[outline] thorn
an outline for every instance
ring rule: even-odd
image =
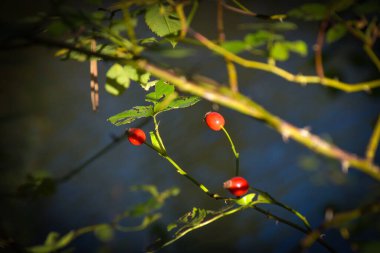
[[[344,159],[341,163],[342,172],[345,174],[349,173],[348,172],[349,167],[350,165],[349,161],[345,160]]]
[[[290,132],[286,129],[284,129],[281,133],[283,141],[286,143],[288,142],[290,136]]]
[[[308,126],[303,128],[300,130],[300,132],[301,136],[306,137],[310,136],[310,129],[312,129]]]

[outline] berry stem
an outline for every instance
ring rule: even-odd
[[[236,165],[235,176],[238,176],[239,174],[239,153],[237,152],[234,144],[231,137],[230,136],[228,132],[224,127],[224,126],[221,128],[227,137],[230,143],[231,147],[231,148],[236,159]]]
[[[203,184],[201,183],[191,176],[176,163],[167,153],[162,140],[160,136],[158,127],[158,123],[156,119],[156,116],[153,116],[154,121],[155,129],[154,133],[157,139],[160,146],[159,148],[154,146],[148,142],[144,142],[144,144],[148,146],[150,148],[155,151],[169,162],[170,162],[180,175],[184,176],[197,186],[210,197],[216,199],[231,200],[231,198],[225,197],[223,197],[218,194],[210,192],[208,188]]]

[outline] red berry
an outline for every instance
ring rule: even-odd
[[[224,183],[223,187],[228,190],[229,190],[231,194],[235,195],[236,197],[240,197],[244,195],[248,192],[249,185],[247,181],[247,180],[242,177],[234,177],[229,180],[225,182]]]
[[[216,112],[208,112],[207,114],[206,112],[205,119],[206,123],[210,129],[216,131],[220,131],[223,127],[225,123],[224,117],[220,114]]]
[[[142,129],[138,128],[131,128],[127,130],[127,134],[129,142],[134,145],[138,146],[144,143],[146,139],[146,135],[144,131]]]

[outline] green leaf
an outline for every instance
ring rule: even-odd
[[[240,30],[241,29],[247,29],[260,30],[265,29],[263,30],[278,31],[284,31],[295,30],[297,29],[297,25],[295,23],[289,22],[280,22],[260,23],[255,23],[257,22],[253,23],[243,24],[239,25]]]
[[[149,133],[150,135],[152,146],[156,148],[158,151],[158,152],[162,153],[166,153],[166,151],[164,147],[162,147],[162,146],[157,138],[157,137],[154,131],[150,131]]]
[[[151,30],[153,32],[159,36],[162,37],[173,34],[177,33],[181,28],[180,22],[178,18],[176,13],[169,12],[170,9],[162,5],[158,4],[153,5],[149,6],[145,14],[145,21],[148,26]]]
[[[346,26],[343,24],[338,23],[329,28],[326,34],[326,40],[328,43],[332,43],[340,39],[346,34],[347,30]]]
[[[239,205],[245,206],[251,204],[256,195],[255,193],[250,193],[252,194],[248,194],[241,198],[235,201]]]
[[[150,88],[155,86],[158,81],[159,80],[152,80],[154,81],[150,81],[145,83],[140,83],[140,84],[144,90],[148,91]]]
[[[184,96],[180,96],[172,101],[165,110],[166,111],[172,110],[175,109],[179,109],[188,107],[192,106],[202,100],[200,98],[196,96],[190,96],[188,97]]]
[[[57,232],[53,232],[49,233],[45,241],[45,245],[39,245],[31,247],[28,248],[28,252],[39,253],[46,253],[55,251],[64,247],[68,245],[75,237],[75,233],[74,231],[70,231],[70,232],[63,236],[64,237],[59,238],[59,234]]]
[[[107,224],[99,224],[94,231],[94,235],[101,241],[104,242],[108,242],[112,240],[114,236],[114,230],[111,225]]]
[[[136,120],[140,118],[148,117],[153,116],[154,112],[153,111],[153,106],[149,105],[147,106],[136,106],[131,109],[117,114],[107,119],[111,122],[111,123],[117,126],[118,126],[131,123]]]
[[[126,71],[120,64],[116,63],[107,71],[106,78],[106,82],[105,87],[106,91],[113,95],[119,95],[126,89],[130,86],[130,81],[128,73]]]
[[[120,64],[116,63],[109,69],[106,75],[106,83],[105,85],[106,91],[113,95],[120,95],[125,89],[129,88],[131,80],[139,83],[145,89],[146,85],[150,78],[150,73],[146,72],[141,72],[137,70],[137,69],[130,65],[121,66]]]
[[[222,43],[221,46],[225,49],[235,54],[237,54],[245,50],[246,48],[246,46],[244,42],[243,41],[235,40],[230,40],[232,41],[227,41]]]
[[[288,49],[293,52],[297,53],[302,56],[306,56],[308,52],[307,44],[303,41],[299,40],[297,41],[291,41],[293,42],[287,41],[285,44]]]
[[[322,4],[316,3],[312,3],[308,4],[305,4],[297,8],[293,9],[288,12],[288,15],[292,17],[298,18],[309,21],[318,20],[323,20],[328,14],[329,9],[326,6]]]
[[[246,35],[244,39],[246,45],[248,45],[251,47],[258,47],[264,45],[270,41],[278,40],[282,40],[283,38],[283,36],[278,34],[272,33],[264,30],[260,30],[255,33],[251,33]]]
[[[270,50],[270,56],[276,60],[281,61],[286,61],[289,57],[288,47],[284,44],[286,43],[278,42],[276,42],[272,48]]]
[[[145,99],[147,102],[151,102],[155,104],[160,102],[164,97],[169,95],[169,94],[173,93],[175,89],[174,86],[169,84],[162,80],[161,80],[157,82],[156,81],[155,90],[155,91],[148,94],[147,94]]]

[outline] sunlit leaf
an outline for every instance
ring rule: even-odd
[[[147,94],[145,100],[149,102],[155,103],[159,103],[164,97],[174,92],[174,86],[169,84],[164,81],[160,80],[161,81],[156,82],[155,87],[155,91]]]
[[[270,55],[273,59],[281,61],[286,61],[289,57],[288,47],[283,43],[282,42],[278,42],[274,44],[274,45],[270,50]]]
[[[241,52],[245,50],[246,48],[246,46],[244,42],[243,41],[235,40],[230,40],[232,41],[227,41],[222,43],[221,46],[225,49],[231,52],[236,54]]]
[[[299,40],[295,41],[287,41],[285,44],[286,46],[289,50],[302,56],[306,56],[308,52],[307,44],[303,41]]]
[[[157,138],[157,137],[154,131],[152,131],[151,130],[150,135],[152,146],[156,148],[160,153],[164,153],[166,152],[164,148],[163,146],[162,148],[162,146]]]
[[[326,34],[326,40],[329,44],[330,43],[334,42],[340,39],[346,34],[347,30],[346,26],[343,24],[338,23],[329,28]]]
[[[266,44],[270,41],[278,40],[282,40],[283,38],[283,36],[278,34],[272,33],[264,30],[260,30],[254,33],[247,34],[244,39],[245,44],[250,46],[251,47],[258,47]]]
[[[237,204],[240,205],[245,206],[251,204],[256,195],[255,193],[252,193],[248,194],[237,200],[236,201]]]
[[[154,112],[153,111],[153,106],[149,105],[147,106],[136,106],[131,109],[117,114],[107,119],[111,122],[111,123],[117,126],[118,126],[131,123],[136,120],[140,118],[148,117],[153,116]]]
[[[181,28],[180,22],[178,18],[176,13],[171,13],[168,8],[162,5],[158,4],[153,5],[149,6],[146,12],[145,17],[145,21],[148,26],[151,30],[153,32],[159,36],[163,37],[168,35],[177,33]]]

